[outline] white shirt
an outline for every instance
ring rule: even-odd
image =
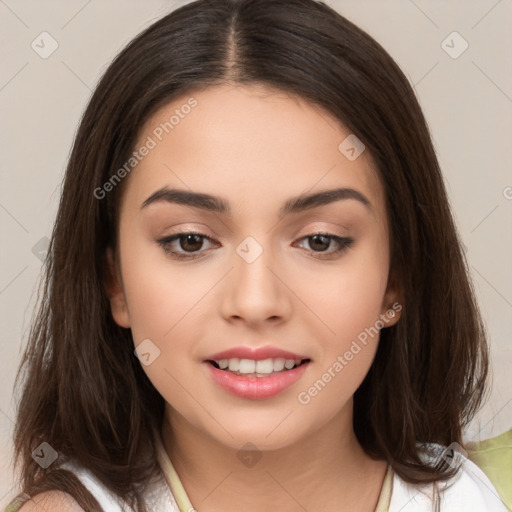
[[[440,503],[439,512],[507,512],[507,508],[503,503],[491,482],[479,467],[461,454],[459,454],[461,466],[455,476],[448,480],[437,484],[440,490]],[[389,508],[379,509],[379,512],[435,512],[433,485],[429,484],[422,487],[407,483],[394,472]],[[97,500],[105,512],[133,512],[126,504],[121,504],[114,494],[110,491],[91,473],[72,462],[68,462],[62,467],[73,472]],[[143,492],[151,512],[180,512],[178,505],[162,474],[158,479],[153,480]]]
[[[488,478],[478,466],[468,459],[461,455],[461,466],[456,475],[447,481],[438,483],[440,490],[440,512],[507,512],[507,508],[501,500],[498,493]],[[393,480],[393,486],[389,512],[420,512],[435,511],[433,496],[433,488],[432,484],[422,488],[405,482],[395,474]]]

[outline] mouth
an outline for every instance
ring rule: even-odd
[[[310,358],[298,359],[287,359],[281,358],[257,360],[231,358],[218,360],[212,359],[205,360],[203,364],[213,381],[228,393],[243,399],[260,400],[268,399],[278,395],[294,385],[304,374],[311,362]]]
[[[310,362],[310,358],[298,359],[270,358],[263,360],[259,360],[232,358],[231,359],[209,360],[205,361],[217,369],[237,376],[262,378],[269,377],[287,372],[295,369]]]

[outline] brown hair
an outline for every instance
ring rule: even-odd
[[[162,423],[164,401],[148,379],[135,355],[131,331],[114,323],[104,287],[107,247],[116,247],[117,208],[122,187],[115,187],[100,200],[93,194],[130,158],[140,128],[156,110],[180,95],[221,83],[264,84],[299,96],[329,111],[363,142],[375,162],[385,190],[390,227],[391,259],[390,274],[402,289],[403,316],[395,326],[383,329],[374,363],[354,397],[354,430],[363,448],[371,456],[388,461],[399,476],[411,483],[442,481],[454,473],[451,467],[421,461],[417,443],[462,444],[462,429],[483,401],[488,365],[487,342],[438,163],[424,116],[408,81],[395,62],[375,40],[322,2],[307,0],[199,0],[183,6],[154,23],[126,46],[110,65],[95,90],[80,123],[67,168],[58,213],[45,266],[43,293],[17,379],[25,378],[15,429],[15,448],[22,475],[23,490],[30,495],[53,488],[69,491],[86,510],[99,509],[97,501],[69,474],[54,465],[43,471],[30,454],[44,440],[59,453],[59,460],[73,459],[91,471],[111,490],[141,511],[146,510],[141,489],[157,468],[151,428]]]

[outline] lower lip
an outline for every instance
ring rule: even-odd
[[[269,398],[277,395],[294,384],[304,373],[309,363],[308,361],[293,369],[276,373],[267,377],[247,377],[238,375],[222,370],[218,369],[208,362],[204,362],[216,383],[233,395],[248,399],[259,400]]]

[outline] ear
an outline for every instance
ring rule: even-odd
[[[106,259],[107,265],[105,281],[105,289],[110,302],[112,315],[116,323],[122,327],[129,328],[131,324],[127,304],[119,273],[117,272],[117,268],[113,251],[111,247],[108,247],[106,253]]]
[[[394,275],[390,274],[386,291],[383,300],[381,310],[381,319],[385,322],[385,327],[389,327],[396,324],[399,321],[403,307],[403,294],[400,286]]]

